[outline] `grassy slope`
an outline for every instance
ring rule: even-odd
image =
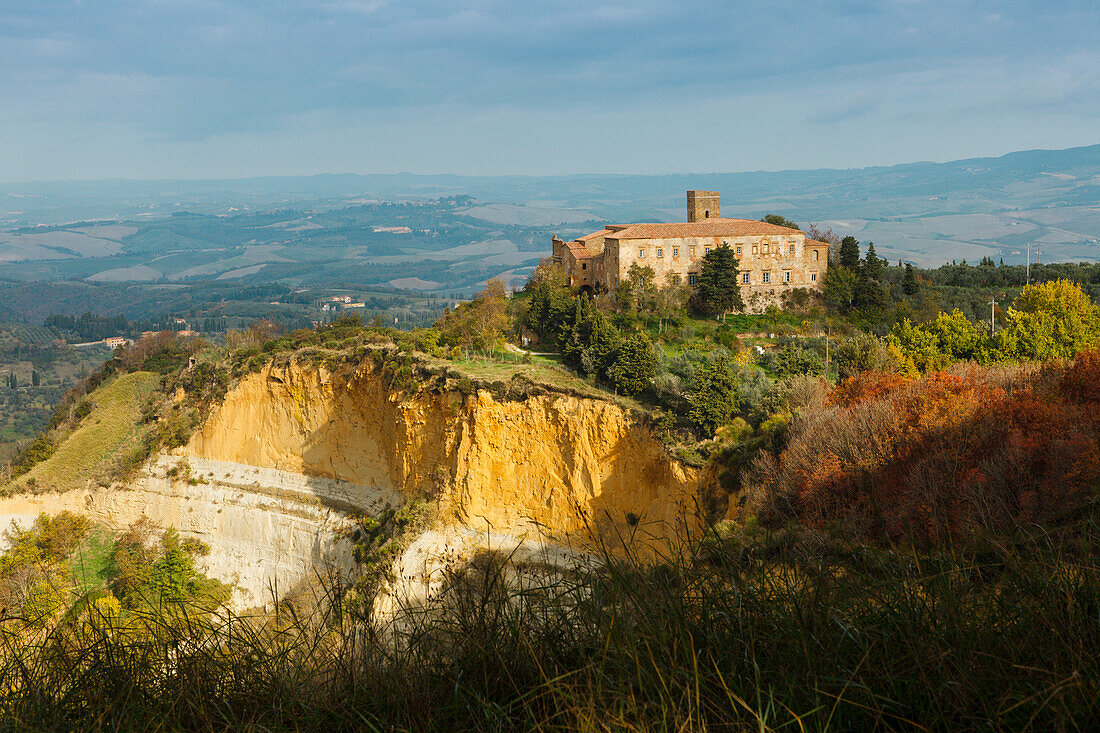
[[[63,442],[49,459],[37,465],[10,486],[9,490],[25,489],[32,480],[35,490],[68,490],[84,486],[90,481],[105,480],[109,478],[113,461],[126,449],[136,444],[145,428],[141,423],[141,407],[159,383],[159,375],[149,372],[133,372],[112,380],[98,389],[91,397],[93,409],[81,422],[77,429]]]

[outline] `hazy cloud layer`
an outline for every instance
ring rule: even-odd
[[[998,153],[1023,147],[1056,147],[1097,142],[1100,111],[1100,7],[1090,1],[1044,2],[961,0],[612,2],[551,0],[536,3],[362,0],[251,2],[200,0],[0,1],[0,180],[112,177],[225,176],[333,171],[527,173],[727,170],[858,165]]]

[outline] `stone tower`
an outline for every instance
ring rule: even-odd
[[[687,222],[694,222],[709,218],[716,218],[720,216],[719,209],[719,192],[710,191],[690,190],[687,193]]]

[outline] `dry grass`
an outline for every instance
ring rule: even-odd
[[[1100,567],[1091,546],[1055,541],[1048,535],[1005,537],[990,549],[963,553],[951,548],[918,554],[901,547],[875,549],[795,531],[767,535],[739,530],[716,534],[703,545],[658,565],[611,559],[598,572],[550,573],[517,589],[507,558],[486,553],[446,577],[443,607],[416,617],[401,642],[367,631],[363,619],[344,613],[297,613],[287,604],[278,618],[205,620],[172,608],[152,609],[123,623],[88,612],[33,639],[8,626],[0,636],[0,719],[18,729],[81,730],[670,730],[1073,730],[1094,728],[1099,715]],[[1088,538],[1098,527],[1090,519],[1073,534]]]
[[[160,377],[150,372],[134,372],[117,377],[96,390],[92,397],[93,409],[60,445],[51,457],[37,465],[6,488],[7,493],[26,490],[43,491],[64,491],[86,486],[90,482],[109,481],[114,469],[114,462],[117,456],[137,445],[145,428],[141,423],[141,408],[158,385]]]

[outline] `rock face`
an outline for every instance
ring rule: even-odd
[[[368,360],[349,375],[332,375],[322,368],[292,364],[268,368],[243,380],[184,449],[187,455],[335,479],[408,497],[442,493],[461,523],[473,529],[519,534],[535,529],[559,538],[585,536],[592,531],[670,536],[694,521],[697,471],[671,458],[651,431],[614,403],[559,394],[541,394],[517,400],[498,399],[485,389],[466,396],[456,390],[421,390],[408,396],[389,389],[379,367]]]
[[[353,545],[340,530],[349,526],[347,497],[354,496],[356,510],[372,515],[401,502],[401,496],[339,481],[312,478],[288,472],[192,457],[186,459],[189,480],[178,475],[185,458],[161,455],[146,466],[143,475],[127,486],[53,493],[25,494],[0,499],[0,521],[28,526],[40,513],[81,512],[118,531],[145,515],[165,528],[170,526],[209,545],[211,553],[198,559],[198,565],[205,574],[235,585],[230,604],[236,609],[267,605],[306,582],[335,573],[347,576],[354,572]],[[175,468],[177,476],[168,475]]]
[[[468,395],[443,383],[397,392],[389,387],[382,369],[369,358],[353,370],[334,374],[319,366],[297,363],[270,366],[241,380],[182,449],[154,458],[132,484],[55,494],[19,495],[0,499],[0,522],[29,523],[39,512],[80,511],[119,529],[144,516],[205,541],[212,549],[200,566],[210,576],[237,584],[232,604],[239,609],[263,604],[327,572],[354,573],[353,543],[339,530],[350,526],[352,514],[374,515],[415,497],[439,497],[444,512],[447,555],[469,555],[482,545],[540,548],[589,544],[597,534],[614,542],[626,537],[669,538],[696,525],[697,471],[670,458],[645,425],[611,402],[559,394],[539,394],[509,401],[482,389]],[[395,569],[405,586],[427,588],[419,570],[402,568],[403,559]]]

